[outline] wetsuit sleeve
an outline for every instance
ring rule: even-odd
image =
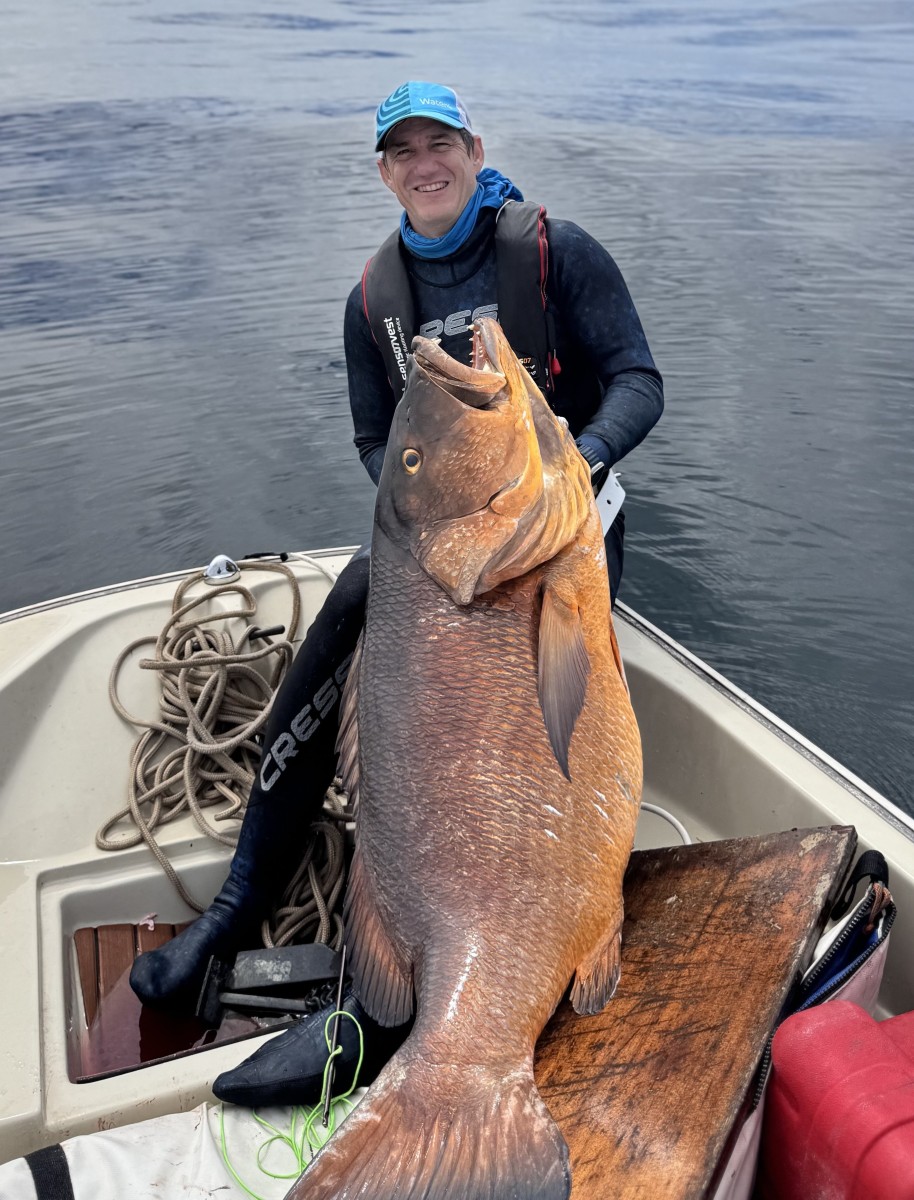
[[[363,308],[361,287],[360,283],[352,291],[347,302],[344,321],[344,346],[347,369],[350,404],[354,429],[354,441],[362,461],[376,486],[380,476],[390,429],[396,404],[380,352],[375,342]]]
[[[599,436],[609,448],[610,466],[620,460],[641,442],[660,417],[663,410],[663,382],[653,360],[641,322],[619,268],[604,247],[571,221],[548,221],[550,268],[547,289],[550,301],[555,306],[559,333],[559,358],[561,363],[561,340],[566,339],[590,361],[599,378],[603,394],[595,412],[589,414],[584,425],[573,432]]]

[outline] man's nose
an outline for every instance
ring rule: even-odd
[[[437,168],[438,164],[437,157],[433,151],[427,148],[417,150],[413,165],[420,171],[433,170]]]

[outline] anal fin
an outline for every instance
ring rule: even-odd
[[[622,919],[620,913],[620,919],[607,939],[601,942],[577,967],[570,997],[572,1006],[579,1015],[594,1015],[602,1010],[614,994],[621,975],[621,937]]]
[[[352,862],[347,889],[345,916],[347,953],[355,992],[368,1014],[383,1027],[404,1024],[413,1013],[413,989],[411,964],[406,962],[384,927],[365,872],[361,855],[357,849]]]

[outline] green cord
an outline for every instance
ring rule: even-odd
[[[357,1087],[364,1056],[364,1034],[361,1026],[354,1016],[342,1009],[330,1014],[325,1022],[324,1035],[329,1055],[324,1068],[321,1097],[318,1103],[310,1109],[293,1106],[289,1132],[278,1129],[252,1110],[252,1118],[271,1135],[259,1147],[256,1154],[256,1164],[261,1173],[275,1180],[297,1179],[355,1106],[350,1097]],[[340,1044],[331,1053],[330,1022],[337,1016],[345,1017],[355,1024],[359,1039],[359,1053],[351,1085],[345,1092],[333,1097],[326,1128],[322,1120],[331,1064],[334,1058],[343,1052]],[[285,1145],[292,1151],[297,1166],[289,1173],[271,1172],[264,1164],[264,1158],[270,1147],[277,1141]],[[241,1179],[229,1159],[225,1133],[224,1104],[220,1106],[220,1141],[222,1154],[227,1170],[239,1186],[254,1200],[264,1200]],[[301,1132],[297,1133],[297,1123],[303,1121]],[[344,1110],[337,1116],[337,1105]]]

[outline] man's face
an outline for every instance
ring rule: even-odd
[[[433,238],[442,236],[453,226],[475,190],[477,174],[485,161],[480,137],[473,138],[473,152],[469,153],[459,131],[437,121],[422,117],[407,118],[393,128],[386,139],[383,156],[378,165],[383,182],[397,197],[403,207],[414,230],[422,236]]]

